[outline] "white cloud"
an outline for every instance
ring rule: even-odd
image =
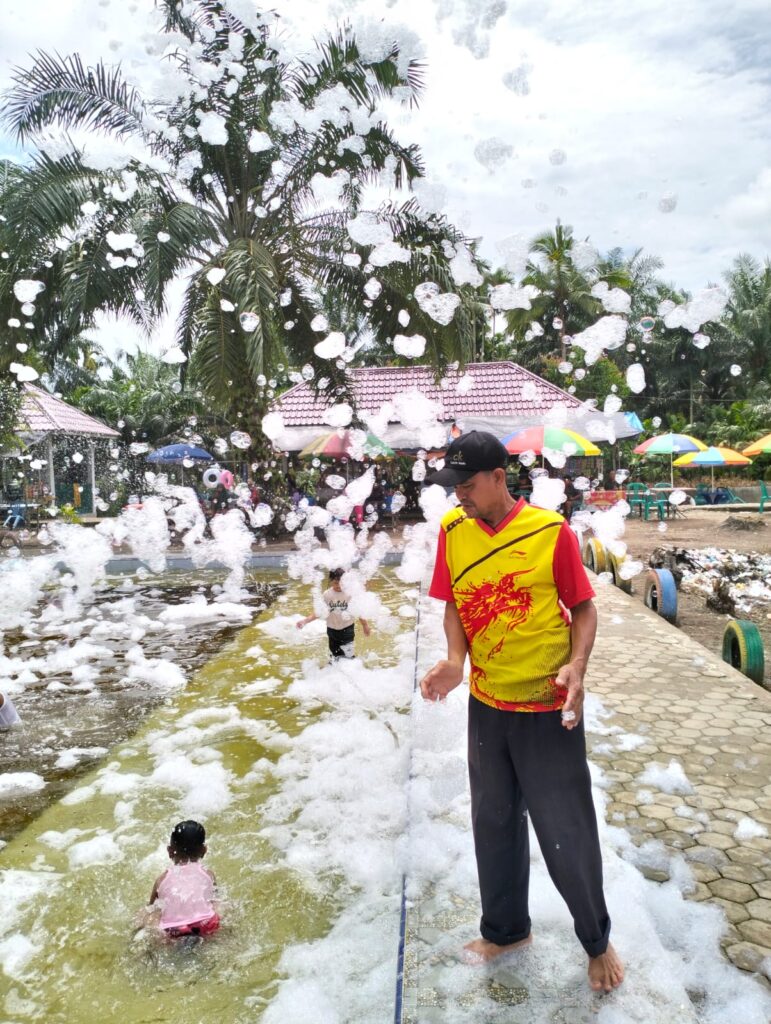
[[[756,232],[760,224],[767,224],[771,218],[771,167],[765,167],[743,192],[734,196],[728,200],[722,212],[722,219],[728,224],[733,224],[742,228],[751,228]]]

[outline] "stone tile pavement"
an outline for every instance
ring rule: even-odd
[[[626,828],[636,843],[656,838],[671,852],[681,851],[697,880],[691,899],[710,901],[722,907],[730,924],[722,944],[729,959],[740,968],[771,974],[771,926],[771,837],[736,838],[737,823],[748,817],[771,832],[771,695],[634,599],[609,586],[598,585],[600,627],[586,685],[613,715],[605,721],[645,740],[633,750],[609,752],[601,736],[589,736],[590,759],[603,768],[609,783],[608,821]],[[680,763],[693,788],[693,793],[669,795],[639,781],[639,776],[652,761],[666,768],[672,759]],[[664,881],[666,874],[654,869],[644,871],[649,877]]]

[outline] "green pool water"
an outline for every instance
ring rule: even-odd
[[[339,909],[334,889],[285,868],[280,854],[262,834],[261,805],[278,787],[264,762],[275,762],[299,732],[325,712],[323,706],[301,706],[284,693],[304,659],[322,654],[325,640],[299,646],[267,636],[258,624],[277,613],[308,612],[308,589],[291,586],[283,600],[212,656],[174,700],[153,712],[131,740],[115,747],[104,763],[63,800],[49,807],[0,852],[0,895],[7,910],[0,922],[0,956],[34,951],[21,966],[10,965],[12,977],[0,975],[0,1021],[46,1023],[99,1021],[231,1024],[258,1020],[277,988],[277,961],[286,945],[324,936]],[[155,940],[147,931],[136,932],[136,915],[149,896],[154,878],[169,862],[162,851],[174,822],[181,817],[180,791],[154,784],[150,776],[171,762],[184,777],[187,763],[191,780],[207,761],[229,776],[230,805],[198,815],[209,831],[208,864],[216,873],[224,902],[223,926],[217,936],[191,952]],[[51,845],[51,835],[77,829],[76,844],[99,839],[113,846],[114,862],[72,867],[72,841],[61,850]],[[375,633],[369,640],[357,635],[357,650],[384,666],[396,663],[393,635]],[[393,610],[405,602],[398,583],[383,575],[371,585]],[[193,799],[217,802],[217,777],[209,784],[203,774]],[[31,889],[37,892],[19,905],[17,893]],[[265,652],[255,660],[254,644]]]

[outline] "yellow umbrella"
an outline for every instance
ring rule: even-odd
[[[741,466],[751,464],[752,460],[732,449],[722,446],[712,446],[700,451],[689,452],[674,461],[674,465],[680,467],[690,467],[694,466],[711,467],[711,486],[714,491],[714,466]]]
[[[771,454],[771,433],[754,442],[744,449],[742,453],[746,456],[758,456],[764,454]]]

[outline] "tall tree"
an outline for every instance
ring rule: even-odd
[[[398,311],[409,308],[411,330],[428,338],[430,357],[438,364],[470,354],[475,314],[473,288],[455,288],[449,261],[465,240],[441,216],[425,216],[414,201],[363,211],[364,188],[377,181],[406,186],[424,171],[418,147],[401,144],[377,110],[384,97],[416,104],[423,88],[423,68],[388,41],[364,55],[349,28],[320,41],[315,56],[289,54],[273,16],[247,12],[236,18],[221,0],[162,0],[165,38],[159,40],[175,101],[148,100],[128,82],[121,69],[101,63],[87,69],[79,56],[38,55],[31,67],[17,70],[1,111],[4,122],[22,144],[36,146],[28,167],[12,169],[1,194],[0,244],[11,256],[0,269],[0,317],[20,321],[29,314],[39,337],[53,353],[91,322],[97,309],[130,316],[140,329],[149,329],[168,309],[170,281],[183,277],[187,283],[175,334],[207,393],[247,430],[256,429],[267,399],[263,382],[280,362],[311,363],[318,372],[341,381],[346,363],[318,359],[312,349],[326,334],[317,317],[325,293],[332,292],[345,319],[364,318],[371,333],[382,341],[399,333]],[[40,136],[55,129],[67,140],[105,137],[123,148],[124,160],[104,169],[104,158],[77,141],[52,149]],[[461,298],[453,315],[432,316],[431,296],[414,300],[415,286],[428,282]],[[44,285],[27,315],[13,286],[29,278]]]
[[[567,356],[568,339],[594,322],[603,312],[602,302],[591,291],[598,282],[605,282],[609,288],[629,289],[631,282],[625,265],[598,268],[592,257],[592,251],[587,240],[581,243],[581,258],[572,227],[558,222],[553,230],[532,240],[527,270],[521,284],[537,289],[528,309],[515,308],[508,315],[508,326],[515,339],[521,358],[530,361],[539,357],[558,356],[564,361]],[[541,325],[543,332],[534,334],[530,326],[533,320]]]

